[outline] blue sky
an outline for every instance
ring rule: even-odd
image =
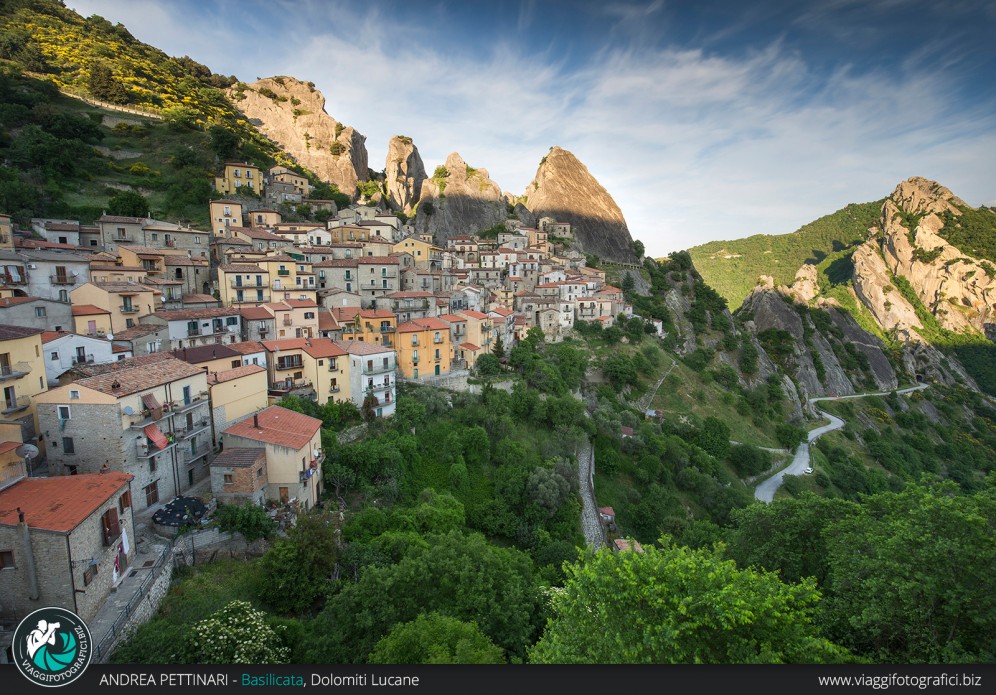
[[[326,96],[328,113],[365,134],[372,169],[383,169],[388,139],[396,133],[412,137],[430,171],[455,150],[472,166],[486,169],[505,191],[521,194],[548,148],[556,144],[575,153],[618,202],[633,233],[654,256],[714,239],[786,232],[845,205],[884,197],[903,179],[915,175],[936,179],[972,205],[996,205],[996,42],[992,41],[996,4],[984,1],[848,0],[737,2],[586,2],[582,1],[446,2],[233,1],[69,0],[65,3],[85,16],[96,13],[125,25],[138,38],[177,56],[186,54],[218,71],[245,80],[285,74],[313,81]]]

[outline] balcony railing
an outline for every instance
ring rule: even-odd
[[[162,409],[162,414],[159,418],[155,418],[146,410],[142,410],[139,415],[140,419],[132,421],[129,427],[130,429],[141,430],[148,425],[157,423],[172,416],[184,414],[189,411],[199,406],[207,403],[207,393],[194,396],[188,401],[182,400],[164,403]]]
[[[237,289],[246,288],[262,288],[268,286],[261,278],[259,281],[255,280],[242,280],[238,278],[230,278],[230,286]]]
[[[371,375],[380,374],[396,370],[395,362],[393,360],[389,360],[387,366],[382,363],[370,366],[366,364],[361,372],[365,375]]]
[[[72,364],[75,365],[83,363],[95,363],[95,356],[91,353],[85,353],[83,357],[76,355],[72,357]]]
[[[185,440],[190,438],[201,432],[206,431],[209,427],[209,419],[203,419],[200,421],[194,423],[192,427],[178,429],[176,432],[177,436]]]
[[[121,313],[126,314],[130,314],[139,312],[139,308],[133,305],[121,305],[120,309]]]
[[[176,240],[171,239],[164,241],[164,246],[172,248],[176,247]]]
[[[282,325],[287,326],[292,326],[294,322],[291,316],[288,315],[283,317]]]
[[[76,276],[68,275],[60,275],[56,274],[50,276],[51,282],[52,284],[61,285],[70,285],[75,284],[77,280]]]
[[[32,369],[31,364],[27,362],[19,362],[12,365],[0,365],[0,381],[3,381],[20,378],[30,373]]]
[[[158,448],[150,441],[148,441],[147,451],[143,453],[142,450],[138,450],[137,459],[148,459],[170,450],[176,446],[177,442],[174,437],[162,450]]]
[[[290,275],[290,270],[288,269],[278,269],[277,274],[282,277],[286,277]]]
[[[278,361],[276,365],[275,369],[279,371],[284,371],[297,369],[301,369],[303,365],[301,361],[297,360],[298,361],[282,362]]]
[[[4,405],[3,413],[6,414],[21,411],[27,409],[32,404],[29,396],[19,396],[12,398],[8,398],[3,401]]]
[[[323,463],[325,459],[325,451],[320,451],[318,455],[312,459],[310,463],[310,467],[314,469]]]
[[[283,394],[296,390],[301,389],[308,389],[312,387],[310,379],[300,379],[298,380],[287,380],[270,383],[269,389],[270,393]]]
[[[380,328],[380,332],[383,333],[392,333],[396,331],[396,327],[392,326],[381,326]]]

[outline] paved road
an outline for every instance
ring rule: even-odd
[[[799,444],[794,457],[790,465],[762,482],[755,488],[755,498],[768,504],[772,501],[776,491],[782,484],[785,475],[805,475],[805,469],[811,466],[810,451],[811,444],[819,437],[828,432],[842,428],[845,424],[843,420],[817,408],[817,412],[830,420],[830,424],[818,427],[808,432],[807,440]],[[819,401],[853,399],[874,396],[884,396],[894,393],[891,391],[837,396],[812,398],[807,401],[811,404]],[[926,389],[927,384],[920,385],[895,391],[898,395]]]

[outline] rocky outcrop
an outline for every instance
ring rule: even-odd
[[[427,177],[423,162],[411,138],[405,136],[395,135],[389,141],[385,167],[386,179],[385,185],[388,205],[394,210],[411,216],[420,197],[423,182]]]
[[[878,323],[887,331],[895,329],[915,340],[919,340],[919,333],[908,329],[922,326],[912,306],[893,285],[890,272],[881,254],[876,240],[869,240],[857,248],[852,256],[853,268],[853,288],[856,296],[871,312]]]
[[[320,179],[335,184],[343,192],[351,196],[355,193],[357,181],[368,180],[368,160],[364,137],[352,127],[341,124],[325,112],[325,98],[314,86],[291,77],[272,77],[256,81],[241,89],[237,86],[229,89],[227,94],[236,107],[269,138],[278,144],[300,164],[313,171]]]
[[[885,353],[885,345],[876,337],[861,329],[851,315],[845,311],[834,308],[828,309],[832,322],[841,333],[841,340],[851,345],[866,357],[869,367],[868,371],[873,381],[876,390],[891,390],[897,388],[899,381],[892,364]]]
[[[541,162],[534,179],[526,189],[524,205],[537,218],[546,216],[571,223],[573,235],[580,250],[610,260],[621,262],[636,262],[637,258],[632,250],[632,239],[621,210],[606,190],[573,154],[554,146]]]
[[[451,236],[474,234],[503,222],[507,216],[507,208],[500,185],[490,179],[487,169],[475,169],[466,164],[457,152],[449,154],[443,167],[437,168],[432,177],[423,181],[415,223],[416,230],[421,233],[431,233],[436,243],[442,245]]]
[[[818,275],[818,271],[815,265],[809,264],[804,264],[799,268],[793,281],[789,287],[780,287],[779,290],[784,294],[788,295],[798,302],[803,304],[807,304],[819,294]]]
[[[944,328],[957,332],[972,331],[983,333],[996,322],[996,276],[991,276],[982,260],[952,245],[943,237],[946,220],[949,226],[956,225],[968,206],[948,189],[934,182],[915,176],[899,184],[883,207],[881,248],[885,266],[895,275],[905,278],[925,306]],[[992,224],[996,230],[996,214]]]

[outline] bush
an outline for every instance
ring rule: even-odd
[[[276,529],[276,524],[269,516],[265,509],[250,502],[239,505],[221,505],[215,513],[214,518],[223,532],[237,532],[242,534],[248,542],[263,538],[268,538]]]

